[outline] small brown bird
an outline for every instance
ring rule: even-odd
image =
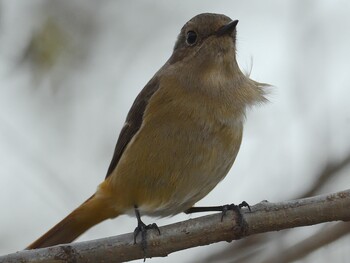
[[[226,175],[233,164],[240,147],[246,109],[250,106],[264,101],[265,85],[252,80],[241,72],[236,60],[236,28],[238,20],[233,21],[225,15],[205,13],[196,16],[186,23],[181,30],[170,58],[148,83],[136,98],[127,116],[126,121],[120,133],[112,160],[105,179],[98,187],[96,193],[26,249],[46,247],[58,244],[71,242],[88,229],[104,220],[124,214],[136,214],[139,223],[134,234],[143,233],[149,228],[141,220],[141,215],[164,217],[184,212],[194,212],[194,204],[208,194]]]

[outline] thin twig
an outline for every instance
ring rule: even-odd
[[[344,157],[341,160],[337,161],[328,162],[319,174],[315,179],[314,183],[309,189],[299,196],[299,198],[302,198],[312,196],[316,194],[319,190],[320,189],[328,183],[330,179],[334,178],[336,174],[349,165],[350,165],[350,154],[349,154]]]
[[[337,240],[350,232],[350,222],[341,222],[331,227],[324,228],[319,231],[313,235],[294,245],[285,249],[284,253],[272,256],[265,260],[260,263],[284,262],[284,263],[293,262],[304,257],[313,251]]]

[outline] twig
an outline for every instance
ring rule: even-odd
[[[344,156],[341,160],[337,161],[328,162],[323,169],[319,174],[315,180],[313,185],[306,191],[301,195],[300,194],[300,198],[302,198],[312,196],[316,194],[319,189],[326,185],[329,181],[330,179],[334,178],[336,174],[345,168],[349,165],[350,165],[350,153]]]
[[[336,193],[278,203],[262,202],[252,207],[250,212],[242,208],[242,218],[235,212],[228,212],[221,223],[221,214],[210,215],[173,224],[160,228],[161,233],[160,237],[154,230],[148,233],[148,240],[147,257],[163,257],[173,252],[193,247],[200,246],[222,241],[230,241],[255,234],[320,223],[339,220],[346,221],[350,220],[350,190]],[[123,262],[143,258],[144,254],[140,246],[140,239],[136,245],[133,244],[133,233],[85,242],[60,245],[53,247],[19,252],[0,257],[0,262],[51,262]]]
[[[268,244],[271,239],[271,233],[267,233],[259,236],[259,238],[254,237],[250,237],[241,242],[239,246],[235,245],[234,247],[231,246],[223,250],[211,255],[204,261],[208,263],[213,261],[216,262],[218,258],[222,259],[227,258],[237,257],[238,253],[242,254],[242,251],[249,251],[245,257],[246,261],[240,258],[236,261],[241,263],[246,262],[251,262],[256,261],[256,258],[263,258],[265,251],[264,247]],[[350,164],[350,153],[338,160],[329,161],[319,173],[315,178],[314,183],[303,193],[296,198],[305,198],[317,194],[323,186],[324,187],[331,180],[333,180],[343,170],[347,168]],[[289,249],[287,248],[279,250],[279,254],[283,254]],[[282,237],[274,235],[273,238],[274,239]],[[261,254],[256,256],[260,250]],[[318,249],[317,247],[313,247],[314,250]],[[310,254],[313,251],[309,251]],[[250,252],[254,251],[254,253]]]
[[[346,235],[350,232],[350,222],[342,222],[330,227],[325,229],[321,229],[320,231],[300,242],[299,243],[287,248],[284,253],[270,257],[261,262],[263,263],[282,262],[286,263],[295,261],[304,257],[313,251],[330,243]]]

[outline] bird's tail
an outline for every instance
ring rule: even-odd
[[[115,217],[119,215],[119,213],[113,209],[105,199],[96,197],[97,196],[93,195],[80,206],[72,212],[65,218],[57,224],[45,234],[31,244],[25,249],[31,249],[47,247],[59,244],[70,243],[87,230],[93,226],[101,222],[106,219]]]

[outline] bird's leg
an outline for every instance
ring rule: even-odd
[[[144,252],[144,261],[145,261],[147,254],[146,255],[147,249],[147,230],[150,229],[155,229],[158,231],[159,235],[161,234],[157,224],[153,223],[154,224],[147,225],[142,222],[139,210],[137,206],[135,205],[134,207],[137,220],[138,223],[137,226],[134,231],[134,244],[136,244],[136,239],[140,232],[141,234],[141,246]]]
[[[242,207],[246,207],[251,211],[249,204],[245,201],[238,205],[233,204],[229,204],[221,206],[217,206],[199,207],[192,207],[184,211],[184,213],[188,214],[193,213],[203,212],[220,211],[222,212],[221,221],[222,221],[228,210],[232,210],[238,212],[236,213],[240,214],[240,210]]]

